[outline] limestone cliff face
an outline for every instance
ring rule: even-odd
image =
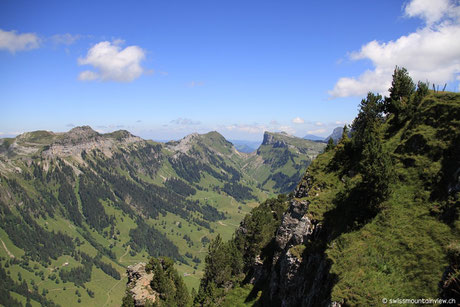
[[[288,147],[288,146],[287,142],[279,137],[280,136],[288,136],[287,134],[283,133],[277,133],[279,134],[269,132],[265,132],[264,135],[262,145],[271,145],[275,148],[279,148]]]
[[[315,252],[311,247],[320,236],[322,225],[307,217],[309,201],[301,201],[296,199],[307,196],[310,192],[312,178],[307,173],[295,192],[295,197],[291,202],[289,208],[284,215],[275,237],[275,251],[273,257],[264,266],[263,272],[259,272],[253,283],[266,283],[265,294],[265,302],[275,306],[341,306],[330,301],[330,294],[333,278],[329,273],[330,264],[323,253],[319,251]],[[303,252],[310,249],[308,253]]]
[[[43,151],[43,156],[70,156],[79,155],[84,151],[95,149],[100,150],[110,157],[113,148],[138,142],[142,142],[142,139],[133,135],[127,131],[121,130],[112,133],[104,134],[100,134],[88,126],[83,126],[74,128],[68,132],[61,135]]]

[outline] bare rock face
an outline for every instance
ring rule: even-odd
[[[177,142],[172,142],[168,143],[168,147],[172,149],[173,150],[183,153],[187,153],[192,147],[193,143],[194,140],[199,137],[199,133],[193,133],[191,134],[184,137],[184,138]]]
[[[310,248],[319,237],[321,230],[321,224],[307,216],[309,201],[293,199],[284,216],[275,236],[275,251],[270,263],[264,265],[265,272],[256,274],[255,279],[260,276],[265,279],[267,300],[266,302],[273,306],[340,306],[340,303],[330,302],[330,289],[334,278],[329,274],[330,264],[321,250],[316,251],[312,249],[307,253],[302,252]],[[307,197],[310,193],[313,179],[307,174],[294,193],[297,198]],[[253,280],[255,284],[261,280]]]
[[[106,134],[100,134],[88,126],[72,128],[69,132],[63,134],[43,151],[43,156],[80,156],[83,151],[87,151],[97,149],[101,151],[107,156],[111,156],[112,149],[121,145],[126,145],[142,141],[142,139],[133,135],[127,131],[121,130]]]
[[[128,284],[127,286],[135,302],[135,306],[145,306],[146,302],[149,301],[153,303],[155,300],[157,295],[155,291],[154,292],[150,286],[150,281],[152,280],[153,274],[151,273],[147,273],[145,269],[146,263],[141,262],[135,265],[128,266],[127,270],[128,278]]]
[[[264,135],[262,145],[273,145],[274,148],[281,148],[288,147],[287,143],[284,140],[276,138],[275,134],[269,132],[265,132]],[[286,136],[288,135],[286,134],[285,134]]]

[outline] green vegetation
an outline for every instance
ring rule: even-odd
[[[324,150],[326,144],[298,138],[284,133],[275,133],[265,132],[264,141],[257,151],[255,156],[253,156],[247,166],[248,170],[259,183],[259,187],[263,189],[272,190],[277,193],[288,193],[293,191],[295,187],[301,179],[303,174],[313,159]]]
[[[205,271],[195,305],[209,306],[231,302],[235,305],[280,304],[284,290],[271,289],[269,282],[273,270],[279,270],[279,259],[288,253],[300,262],[296,276],[289,276],[297,285],[309,290],[313,282],[323,282],[316,289],[314,302],[338,302],[346,306],[368,306],[381,304],[382,298],[417,298],[422,297],[459,298],[460,288],[459,276],[460,198],[460,183],[458,174],[460,169],[460,95],[456,93],[428,91],[427,85],[419,82],[416,87],[406,70],[396,67],[389,97],[385,98],[371,93],[361,102],[359,113],[352,126],[352,137],[348,137],[346,130],[336,146],[330,143],[323,154],[314,161],[301,181],[293,203],[307,204],[306,215],[319,230],[300,244],[289,245],[274,258],[274,241],[284,239],[275,237],[279,221],[275,210],[265,210],[262,204],[244,219],[242,227],[229,242],[213,241],[209,248]],[[318,270],[319,258],[325,265],[325,271]],[[259,232],[271,220],[274,226]],[[232,256],[228,246],[236,246]],[[288,279],[285,274],[275,278]],[[243,268],[237,265],[243,260]],[[235,297],[235,292],[243,297]]]
[[[250,209],[280,189],[291,189],[300,176],[293,168],[276,169],[267,162],[263,165],[263,181],[274,172],[271,179],[261,188],[261,181],[254,177],[253,164],[261,162],[255,156],[239,153],[217,132],[193,136],[188,140],[164,144],[141,140],[124,130],[101,135],[86,126],[73,129],[67,133],[33,132],[0,141],[0,264],[10,269],[12,281],[21,284],[25,279],[44,298],[61,305],[98,305],[117,306],[121,300],[126,279],[124,274],[127,266],[144,260],[151,256],[167,256],[176,261],[178,271],[189,288],[199,289],[199,280],[204,274],[206,250],[218,232],[224,240],[230,239],[235,229]],[[299,154],[293,157],[296,164],[306,166],[301,160],[310,160],[311,156]],[[27,297],[15,292],[10,296],[23,304],[27,304]],[[290,145],[299,141],[293,138],[288,140]],[[268,159],[270,147],[263,152]],[[38,301],[32,298],[31,305]]]
[[[281,221],[283,213],[286,210],[288,199],[286,195],[280,195],[276,198],[267,200],[259,206],[252,210],[251,214],[246,216],[242,223],[242,229],[245,231],[237,231],[231,241],[224,243],[219,235],[212,241],[208,248],[208,254],[205,260],[206,265],[204,275],[202,279],[198,293],[194,299],[194,304],[206,306],[218,305],[222,303],[228,290],[243,283],[246,275],[250,275],[253,269],[252,265],[256,256],[260,255],[262,260],[272,255],[273,251],[270,247],[270,242]]]
[[[179,253],[177,246],[172,243],[166,236],[154,228],[146,224],[143,220],[139,219],[137,222],[137,228],[131,229],[129,234],[132,239],[128,242],[134,252],[140,252],[144,247],[149,254],[155,257],[162,255],[167,256],[173,259],[184,262],[186,261],[183,258]]]
[[[151,288],[158,294],[160,301],[156,302],[158,306],[187,306],[190,300],[188,292],[182,279],[174,268],[174,262],[168,258],[163,258],[157,259],[152,257],[146,267],[146,272],[153,272],[153,277],[150,283]]]

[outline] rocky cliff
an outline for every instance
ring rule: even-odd
[[[127,270],[128,280],[127,288],[134,301],[135,306],[145,306],[147,302],[154,303],[158,294],[150,287],[150,281],[152,280],[153,274],[151,273],[147,273],[145,269],[146,263],[141,262],[135,265],[128,266]]]
[[[264,264],[264,271],[258,273],[258,278],[253,280],[254,284],[261,283],[266,284],[265,295],[261,302],[275,306],[326,306],[331,304],[330,297],[330,289],[334,278],[329,274],[330,262],[321,250],[315,251],[311,247],[316,245],[321,237],[322,224],[312,218],[308,213],[310,201],[301,199],[307,197],[312,193],[318,193],[318,188],[313,188],[313,180],[308,171],[301,183],[294,192],[295,198],[291,200],[288,209],[284,215],[274,238],[274,253],[272,258]],[[303,255],[306,247],[313,251],[307,255]]]

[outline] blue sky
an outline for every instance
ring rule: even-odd
[[[89,125],[101,132],[124,129],[145,138],[162,139],[177,139],[193,132],[201,133],[216,130],[229,139],[261,140],[264,130],[279,131],[283,130],[298,136],[312,134],[327,136],[333,128],[351,122],[357,113],[358,104],[367,91],[386,93],[394,65],[406,66],[415,78],[441,84],[448,83],[448,89],[457,91],[460,68],[459,1],[440,0],[384,1],[356,1],[1,1],[0,6],[0,137],[36,130],[66,131],[77,125]]]

